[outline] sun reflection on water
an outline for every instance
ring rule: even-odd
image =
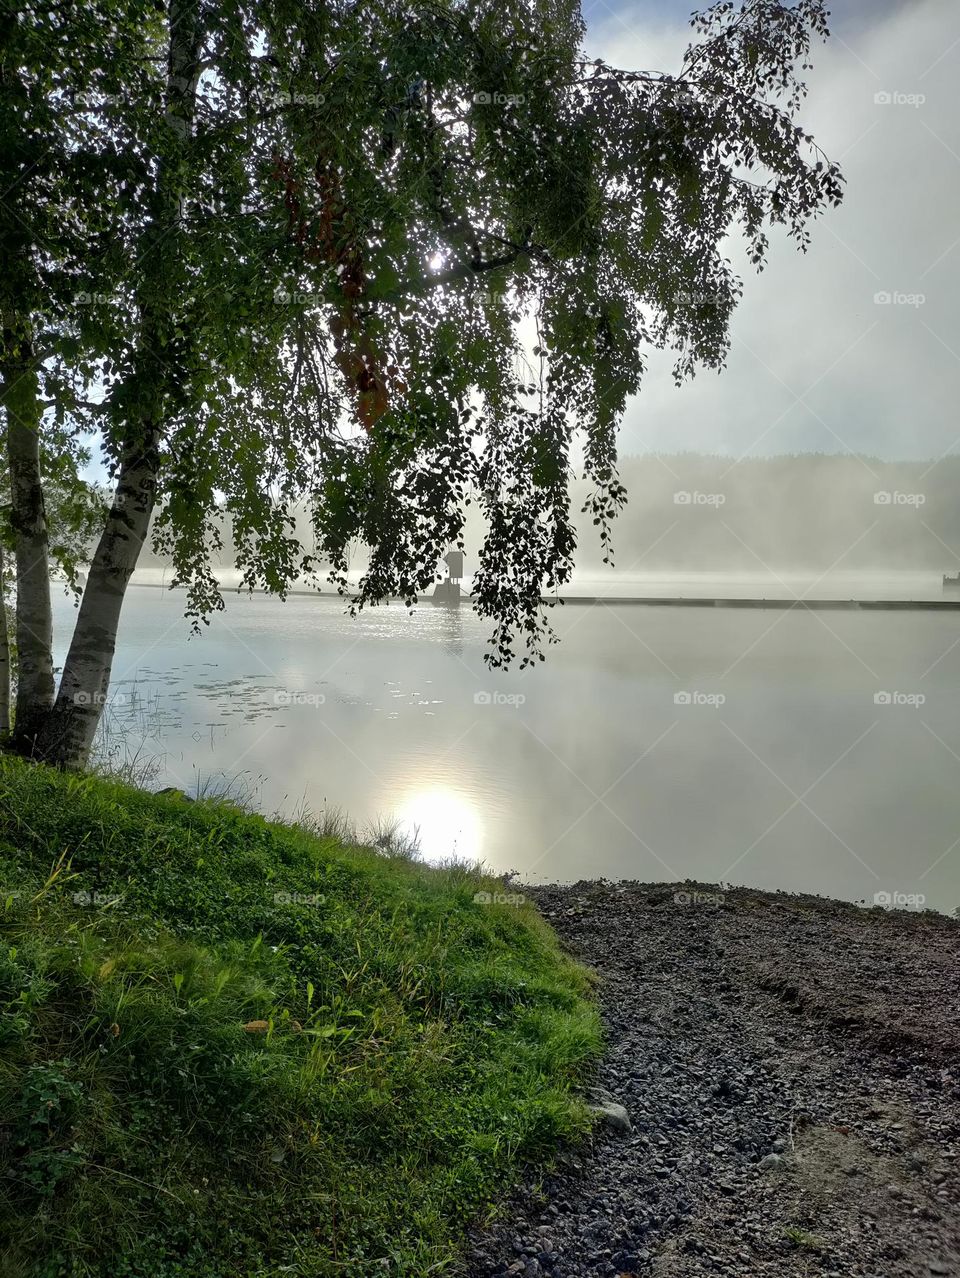
[[[480,815],[473,802],[466,796],[446,786],[436,785],[411,792],[401,803],[397,814],[403,833],[417,836],[421,857],[430,862],[453,858],[460,860],[479,860],[482,848],[482,825]]]

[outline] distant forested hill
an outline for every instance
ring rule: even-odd
[[[628,491],[628,503],[614,527],[615,564],[624,571],[703,570],[761,571],[763,565],[778,569],[937,570],[960,568],[960,455],[936,461],[890,462],[852,456],[807,454],[744,460],[688,453],[623,458],[620,473]],[[587,495],[587,485],[577,481],[571,488],[579,535],[577,568],[589,570],[602,564],[598,532],[579,511]],[[466,519],[467,571],[473,571],[480,534],[474,507]],[[234,563],[230,530],[224,529],[223,566]],[[144,551],[140,566],[156,566],[166,561]],[[301,536],[308,542],[308,519],[302,512],[297,520]],[[361,567],[366,557],[358,550],[354,566]]]
[[[620,467],[629,500],[613,531],[618,569],[761,569],[761,562],[775,568],[940,569],[960,566],[960,455],[936,461],[884,462],[876,459],[834,455],[794,455],[738,461],[728,457],[682,454],[624,458]],[[585,520],[581,532],[578,568],[591,567],[602,562],[596,533]],[[575,494],[580,506],[587,488],[577,484]]]

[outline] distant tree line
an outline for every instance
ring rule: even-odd
[[[936,570],[960,567],[960,455],[935,460],[890,461],[846,455],[798,454],[738,460],[732,456],[684,453],[625,457],[619,466],[627,500],[611,530],[615,567],[622,571],[762,571],[764,564],[774,569]],[[603,566],[604,548],[589,517],[578,511],[590,493],[586,482],[571,483],[579,570],[597,570]],[[473,569],[483,532],[481,518],[468,516],[465,528],[468,573]],[[218,566],[235,565],[232,529],[226,520]],[[293,511],[298,536],[306,545],[310,538],[309,511]],[[170,560],[147,549],[141,557],[142,566],[170,565]],[[361,547],[357,546],[355,566],[366,563]]]
[[[619,469],[628,496],[614,529],[615,564],[620,570],[728,570],[763,571],[763,567],[825,570],[835,565],[837,570],[937,570],[960,567],[960,455],[933,461],[888,461],[848,455],[807,454],[746,459],[685,453],[624,458]],[[579,527],[578,568],[598,567],[602,558],[588,524]]]

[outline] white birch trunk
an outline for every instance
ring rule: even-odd
[[[128,421],[115,498],[89,572],[55,704],[45,719],[35,752],[48,762],[67,767],[80,767],[86,762],[107,697],[123,598],[149,528],[156,497],[156,480],[163,421],[149,412]],[[199,0],[171,0],[168,11],[169,51],[165,121],[177,140],[172,155],[160,167],[157,180],[163,203],[147,232],[150,243],[144,266],[147,283],[141,298],[140,364],[151,369],[155,379],[148,397],[162,414],[163,401],[160,329],[168,317],[157,313],[156,293],[163,297],[164,271],[169,252],[175,252],[184,197],[179,151],[192,135],[202,40]]]
[[[13,748],[29,755],[42,722],[54,702],[54,681],[52,655],[52,618],[47,525],[40,469],[40,423],[39,384],[29,335],[12,324],[4,330],[0,394],[6,420],[6,446],[11,492],[11,525],[14,532],[17,600],[16,613],[16,637],[18,656],[18,679],[16,713]]]

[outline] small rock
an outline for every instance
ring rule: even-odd
[[[632,1124],[626,1109],[620,1104],[614,1101],[603,1101],[598,1104],[592,1104],[588,1108],[601,1122],[620,1134],[627,1135],[632,1133]]]
[[[780,1167],[784,1164],[785,1160],[781,1154],[775,1153],[771,1153],[762,1159],[758,1165],[760,1171],[766,1171],[773,1170]]]

